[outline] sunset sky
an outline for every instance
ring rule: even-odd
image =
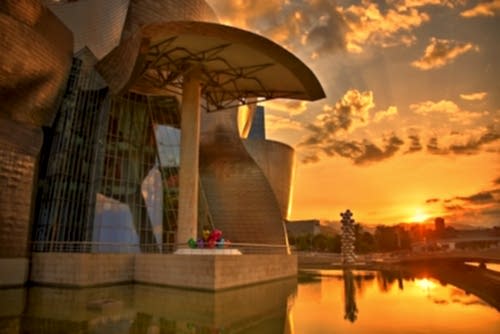
[[[389,224],[445,217],[447,223],[463,223],[473,225],[500,225],[500,1],[434,0],[339,1],[320,0],[208,0],[219,16],[221,22],[262,34],[292,51],[315,72],[328,98],[316,102],[278,101],[265,103],[268,138],[284,142],[294,147],[298,157],[291,219],[319,219],[338,220],[340,212],[348,208],[352,210],[357,221],[368,224]]]

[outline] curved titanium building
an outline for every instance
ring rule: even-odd
[[[253,252],[259,245],[260,252],[288,253],[284,223],[289,211],[294,159],[293,149],[280,143],[265,140],[263,122],[255,122],[261,133],[242,140],[238,128],[238,106],[260,100],[287,98],[315,100],[325,96],[313,73],[298,59],[274,43],[254,34],[218,24],[214,11],[202,0],[62,0],[24,1],[5,0],[0,3],[0,62],[0,263],[6,270],[0,274],[0,286],[26,282],[29,254],[56,253],[169,253],[186,244],[188,237],[199,238],[204,227],[217,228],[244,252]],[[251,133],[253,115],[263,114],[250,112],[243,115],[246,131]]]

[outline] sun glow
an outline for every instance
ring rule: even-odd
[[[411,218],[411,221],[414,222],[421,223],[427,220],[430,216],[422,210],[421,209],[417,209],[414,214]]]
[[[423,290],[427,292],[432,289],[436,287],[436,283],[435,283],[430,280],[426,278],[422,278],[424,279],[416,279],[415,282],[416,285]]]

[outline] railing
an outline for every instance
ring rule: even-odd
[[[161,253],[165,254],[169,253],[173,253],[180,248],[188,248],[187,244],[173,244],[175,243],[153,244],[123,243],[117,242],[76,242],[70,241],[52,242],[38,241],[32,243],[32,251],[36,253],[41,252],[85,253]],[[237,249],[243,254],[284,254],[288,253],[287,245],[247,243],[230,243],[225,243],[223,246],[211,248],[214,249]],[[205,249],[212,249],[207,247]]]

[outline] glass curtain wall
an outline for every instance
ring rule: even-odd
[[[94,176],[97,172],[96,158],[98,154],[99,130],[95,125],[102,122],[103,115],[101,111],[105,110],[108,102],[106,88],[99,88],[94,85],[97,79],[94,74],[82,75],[83,62],[75,57],[71,70],[66,92],[59,111],[54,122],[53,128],[44,130],[44,143],[40,159],[37,209],[38,217],[34,232],[34,251],[85,251],[85,242],[91,239],[90,228],[94,216],[95,192]]]
[[[122,97],[116,97],[112,99],[108,123],[104,159],[104,167],[99,191],[96,196],[97,200],[93,239],[95,243],[94,251],[129,251],[160,252],[167,251],[173,242],[176,230],[180,131],[174,127],[179,125],[177,100],[172,97],[149,97],[142,95],[129,93]]]
[[[39,184],[33,246],[33,251],[85,252],[169,252],[175,249],[175,236],[177,228],[179,158],[180,154],[180,127],[179,104],[175,97],[161,96],[146,96],[130,92],[122,96],[109,96],[106,86],[92,67],[95,59],[89,50],[84,50],[74,62],[66,93],[53,127],[45,130],[45,138],[40,161]],[[213,226],[203,190],[200,186],[199,211],[199,231],[205,226]]]

